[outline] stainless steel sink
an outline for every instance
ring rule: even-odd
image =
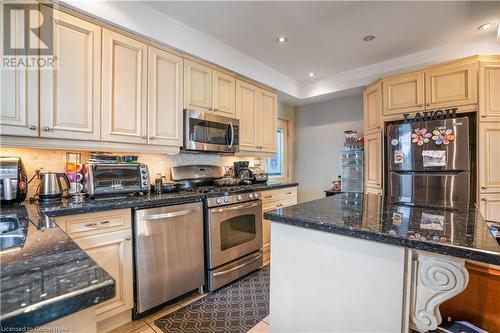
[[[18,219],[13,217],[0,217],[0,253],[2,253],[19,249],[23,246],[26,239],[26,228],[22,226],[22,225]]]

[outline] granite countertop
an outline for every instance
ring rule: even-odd
[[[486,221],[475,207],[469,207],[452,210],[391,204],[385,202],[384,197],[373,194],[344,193],[329,197],[271,211],[264,214],[265,218],[271,221],[373,241],[422,250],[496,265],[500,265],[500,246],[489,229]]]
[[[115,281],[108,273],[97,264],[73,241],[58,227],[46,219],[40,219],[44,214],[39,211],[36,205],[30,204],[23,204],[12,206],[1,206],[1,218],[12,217],[18,218],[27,231],[26,240],[23,247],[18,250],[0,253],[1,270],[0,283],[0,318],[2,331],[10,329],[19,329],[23,330],[36,327],[110,299],[115,296]],[[41,226],[42,223],[48,223],[51,227]]]

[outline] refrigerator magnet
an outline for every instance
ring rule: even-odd
[[[395,225],[400,226],[403,219],[403,214],[399,212],[393,212],[392,219],[392,224]]]
[[[440,167],[445,166],[447,165],[446,156],[446,150],[423,150],[422,152],[423,164],[424,167]]]
[[[399,144],[399,140],[397,139],[392,139],[391,141],[391,145],[395,146]]]
[[[404,155],[402,150],[395,150],[394,153],[394,164],[402,164],[404,161]]]
[[[444,228],[445,217],[442,215],[430,214],[426,213],[422,213],[420,224],[420,229],[431,230],[441,230],[441,232]]]

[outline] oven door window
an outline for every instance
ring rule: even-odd
[[[111,188],[115,189],[128,188],[133,187],[140,186],[141,182],[140,175],[136,166],[130,167],[123,166],[117,167],[107,166],[102,168],[96,167],[94,171],[94,175],[95,181],[94,180],[95,189],[97,190],[101,188]]]
[[[242,215],[236,216],[224,221],[220,225],[220,240],[221,252],[226,250],[254,240],[256,237],[256,220],[254,214],[248,214],[246,215]]]
[[[189,136],[191,141],[193,141],[207,144],[224,145],[229,145],[230,141],[230,128],[229,124],[227,124],[198,119],[191,118],[189,122]]]

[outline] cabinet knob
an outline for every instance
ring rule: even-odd
[[[423,107],[423,104],[419,104],[418,107],[421,108]]]
[[[50,129],[50,128],[45,126],[44,128],[43,126],[43,131],[49,131]]]
[[[216,108],[214,108],[213,111],[215,111],[215,112],[219,110]]]
[[[487,198],[483,198],[485,197],[481,198],[482,201],[487,201]]]
[[[31,124],[30,126],[29,124],[29,129],[32,130],[36,130],[37,127],[35,125]]]
[[[481,115],[481,118],[486,118],[488,116],[486,115]]]
[[[142,139],[147,139],[147,136],[142,136]]]
[[[149,138],[150,140],[154,140],[156,138],[154,136],[150,136]]]
[[[426,103],[426,107],[427,105],[428,107],[432,105],[430,103]]]
[[[208,111],[213,111],[212,107],[207,108],[210,110]]]
[[[126,236],[125,240],[128,241],[132,240],[131,239],[131,236]]]
[[[481,189],[487,189],[487,186],[482,186]]]

